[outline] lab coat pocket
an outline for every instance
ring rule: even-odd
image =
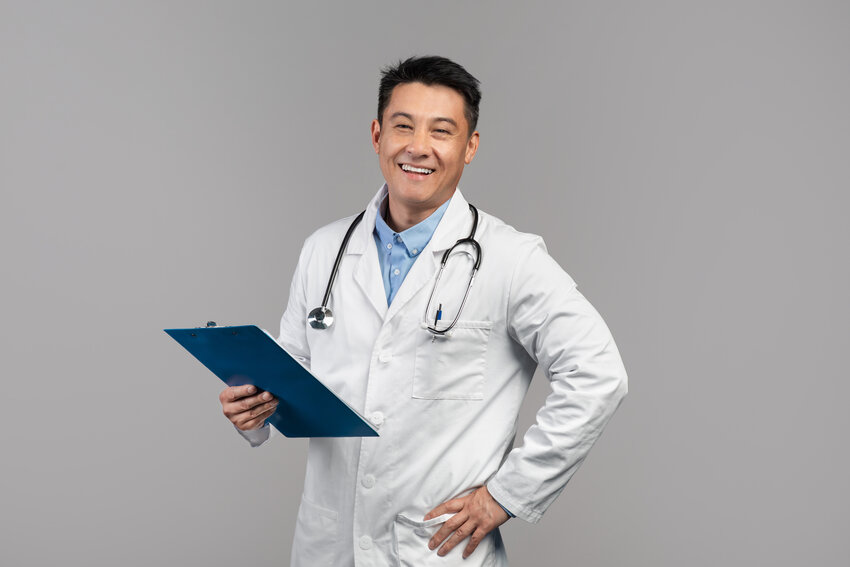
[[[455,514],[445,514],[427,521],[414,521],[400,514],[395,519],[393,533],[393,544],[399,567],[426,567],[431,565],[444,567],[459,564],[451,560],[460,560],[468,541],[462,542],[444,557],[437,555],[437,550],[428,549],[428,542],[444,523]],[[487,536],[479,545],[473,553],[467,560],[463,561],[463,565],[471,567],[478,566],[493,566],[495,559],[492,538]]]
[[[321,507],[302,496],[297,518],[292,556],[292,565],[305,565],[321,567],[336,567],[338,557],[337,552],[338,512]]]
[[[425,329],[420,330],[417,341],[412,394],[413,398],[432,399],[484,400],[484,382],[487,348],[492,322],[488,321],[458,321],[446,336],[434,336]]]
[[[427,521],[414,521],[400,514],[398,514],[394,523],[393,540],[394,550],[398,558],[400,567],[418,567],[431,564],[440,564],[441,559],[434,550],[428,549],[428,541],[453,514],[445,514]]]

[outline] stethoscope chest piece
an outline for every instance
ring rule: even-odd
[[[321,306],[315,308],[308,313],[307,321],[312,328],[322,330],[327,329],[333,325],[334,319],[333,312],[327,307],[333,285],[334,280],[337,274],[342,257],[352,233],[365,214],[365,210],[357,215],[349,227],[344,237],[336,257],[323,298]]]
[[[311,327],[315,329],[326,329],[332,326],[334,321],[333,313],[330,308],[324,306],[313,309],[308,316],[308,322]]]

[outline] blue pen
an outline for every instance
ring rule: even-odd
[[[442,304],[439,304],[437,312],[435,318],[434,327],[436,328],[438,322],[441,318],[442,314]]]

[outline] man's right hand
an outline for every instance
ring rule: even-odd
[[[222,405],[224,415],[239,429],[243,431],[257,429],[263,426],[265,419],[272,415],[278,406],[278,400],[271,393],[256,389],[253,385],[226,387],[220,394],[219,398]]]

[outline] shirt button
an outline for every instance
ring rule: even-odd
[[[400,270],[399,269],[395,269],[393,273],[394,273],[394,275],[398,276],[400,274]]]
[[[391,352],[387,351],[381,351],[378,358],[380,362],[384,363],[389,362],[392,358],[393,356]]]
[[[359,545],[362,550],[367,550],[371,549],[372,545],[372,541],[370,537],[368,536],[362,536],[359,540]]]
[[[377,411],[372,413],[371,418],[373,425],[379,427],[383,424],[384,420],[384,415],[381,411]]]
[[[389,249],[393,248],[392,247],[392,243],[387,243],[386,247]]]
[[[361,482],[362,486],[367,489],[371,489],[375,484],[376,480],[374,476],[370,474],[364,476]]]
[[[418,250],[419,249],[415,248],[411,251],[413,255],[414,255],[418,254]]]

